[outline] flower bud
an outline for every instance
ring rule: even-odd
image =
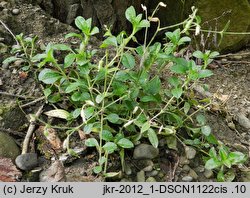
[[[159,6],[164,7],[168,6],[165,4],[166,3],[161,2],[160,1]]]

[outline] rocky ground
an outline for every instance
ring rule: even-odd
[[[30,114],[35,114],[44,102],[41,90],[41,86],[35,78],[36,72],[25,72],[20,69],[24,64],[18,60],[12,64],[3,64],[1,63],[8,55],[10,49],[10,45],[13,41],[8,33],[4,36],[0,35],[0,131],[0,156],[14,160],[18,163],[19,168],[22,167],[23,171],[17,170],[11,171],[20,177],[22,175],[21,181],[103,181],[103,178],[92,174],[92,168],[95,166],[97,159],[95,150],[85,148],[78,134],[74,135],[71,146],[79,154],[80,158],[69,157],[63,150],[59,155],[55,155],[55,151],[48,141],[43,137],[43,135],[37,126],[28,150],[18,161],[16,158],[19,154],[23,154],[22,148],[24,137],[29,130],[30,122]],[[248,48],[233,54],[225,54],[218,58],[211,67],[214,75],[205,81],[210,87],[209,92],[204,93],[197,88],[197,93],[207,97],[212,97],[214,101],[211,111],[207,113],[207,118],[215,136],[232,149],[236,149],[249,155],[250,145],[250,88],[250,52]],[[201,181],[216,181],[215,176],[213,172],[204,168],[204,164],[199,153],[191,147],[181,148],[177,151],[162,148],[156,149],[150,145],[146,144],[138,144],[134,151],[126,154],[126,162],[125,173],[119,175],[110,181]],[[40,8],[25,4],[16,7],[0,2],[1,11],[6,19],[11,20],[15,17],[15,21],[19,23],[17,27],[24,27],[20,31],[29,34],[38,35],[39,39],[38,43],[42,46],[48,42],[66,42],[62,36],[67,32],[75,30],[71,27],[66,25],[51,17]],[[250,181],[250,162],[237,171],[237,181]],[[115,171],[120,169],[120,163],[117,156],[114,156],[109,163],[110,171]],[[97,41],[93,41],[91,45],[95,45]],[[47,103],[44,108],[50,108]],[[57,141],[63,141],[63,136]],[[59,160],[55,158],[59,156]],[[1,174],[0,180],[3,178]]]

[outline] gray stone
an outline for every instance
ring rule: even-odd
[[[133,157],[135,159],[152,159],[156,158],[159,154],[159,150],[151,145],[145,144],[141,144],[137,146],[136,147],[134,150]]]
[[[145,182],[145,172],[143,171],[139,171],[141,172],[137,172],[137,182]]]
[[[236,116],[236,119],[239,124],[240,125],[244,128],[246,129],[250,129],[250,121],[244,114],[240,113]]]
[[[186,163],[182,168],[183,171],[187,171],[187,173],[190,169],[190,168]]]
[[[14,63],[15,68],[16,67],[20,67],[22,64],[23,62],[24,64],[24,60],[22,59],[18,59],[20,60],[16,60]]]
[[[18,146],[16,144],[13,138],[7,134],[2,132],[0,132],[0,156],[8,158],[12,158],[10,159],[15,160],[16,157],[20,154],[20,150]]]
[[[66,23],[69,24],[71,24],[77,16],[77,11],[79,10],[80,6],[79,4],[72,4],[74,5],[70,5],[68,9],[69,9],[68,14],[66,19]]]
[[[228,125],[229,128],[233,130],[237,129],[236,128],[235,124],[233,122],[229,122]]]
[[[197,180],[198,178],[198,176],[196,172],[192,169],[191,170],[190,168],[189,173],[188,175],[194,179]]]
[[[127,164],[125,166],[125,174],[127,175],[131,175],[132,174],[132,170],[130,166]]]
[[[193,148],[189,146],[187,146],[185,147],[185,151],[187,158],[187,159],[191,159],[195,158],[196,152],[197,151]]]
[[[25,153],[27,154],[22,154],[17,157],[15,161],[16,164],[18,168],[22,169],[20,170],[24,170],[26,171],[30,170],[34,168],[38,165],[38,161],[37,154],[35,153]]]
[[[152,171],[153,169],[153,167],[151,166],[145,166],[147,167],[143,168],[143,171],[148,172]]]
[[[149,177],[153,177],[157,175],[158,175],[159,171],[156,170],[152,170],[154,171],[148,172],[147,171],[146,176]]]
[[[186,165],[190,164],[190,161],[185,157],[187,156],[181,156],[180,159],[180,165],[183,166],[181,165]]]
[[[189,176],[184,176],[182,179],[183,182],[190,182],[194,179],[192,177],[188,175]]]
[[[203,173],[206,178],[209,179],[213,177],[214,175],[213,171],[208,169],[205,169],[204,173]]]
[[[122,182],[133,182],[131,180],[126,178],[123,178],[119,181]]]
[[[20,12],[20,10],[16,8],[12,10],[12,14],[14,15],[18,15]]]
[[[154,177],[150,177],[146,179],[146,182],[157,182],[155,178]]]

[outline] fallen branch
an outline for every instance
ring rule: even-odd
[[[38,102],[43,101],[45,98],[45,96],[38,98],[33,101],[30,102],[22,105],[19,107],[24,108],[25,108],[37,103]]]
[[[17,45],[20,45],[17,39],[16,38],[16,37],[12,32],[2,20],[0,20],[0,22],[3,26],[12,36],[16,42]]]
[[[0,95],[11,96],[11,97],[15,97],[27,100],[28,99],[30,98],[28,97],[17,94],[13,94],[6,92],[4,92],[0,91]]]
[[[24,140],[23,143],[22,154],[23,154],[27,153],[29,145],[29,142],[35,128],[35,122],[37,118],[41,115],[42,111],[44,105],[43,105],[40,107],[39,108],[36,114],[34,115],[36,116],[32,116],[30,120],[30,124]]]
[[[24,133],[10,130],[9,129],[1,128],[0,127],[0,131],[5,132],[9,134],[21,137],[24,137],[25,136]]]

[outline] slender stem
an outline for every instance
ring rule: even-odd
[[[150,119],[150,122],[156,118],[160,115],[164,113],[166,109],[172,101],[174,98],[174,96],[170,98],[170,99],[160,112]]]

